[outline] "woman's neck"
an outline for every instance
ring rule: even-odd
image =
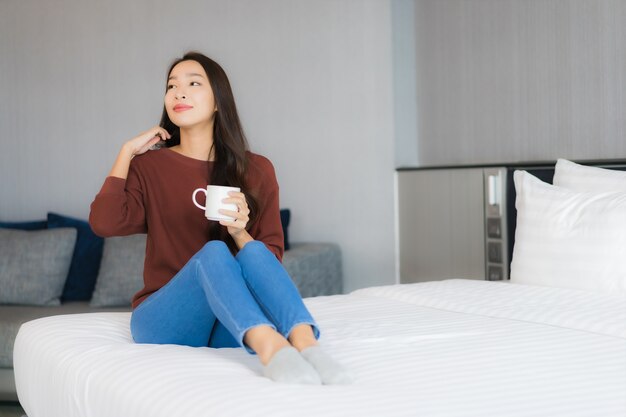
[[[195,159],[212,161],[215,159],[213,146],[213,123],[209,126],[205,127],[181,128],[180,131],[180,144],[171,148],[171,149],[184,155]]]

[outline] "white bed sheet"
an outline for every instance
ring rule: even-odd
[[[471,280],[450,280],[425,283],[368,288],[346,295],[311,298],[304,300],[322,328],[321,345],[355,373],[356,382],[349,386],[305,386],[277,384],[261,376],[259,360],[242,349],[193,348],[173,345],[134,345],[129,332],[130,313],[96,313],[48,317],[23,324],[16,340],[14,358],[18,397],[29,417],[80,417],[305,416],[536,417],[622,417],[626,416],[626,298],[578,291]]]

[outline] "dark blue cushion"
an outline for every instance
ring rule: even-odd
[[[30,231],[35,230],[40,230],[47,229],[47,220],[41,220],[39,221],[17,222],[0,222],[0,228],[13,229]]]
[[[290,247],[288,236],[288,228],[290,220],[290,210],[288,209],[281,209],[280,211],[280,215],[282,227],[284,235],[284,249],[289,251]]]
[[[62,295],[62,301],[81,300],[89,300],[92,296],[100,266],[103,251],[104,239],[94,234],[87,221],[82,220],[53,213],[48,213],[48,228],[73,227],[77,229],[77,239],[68,275]]]

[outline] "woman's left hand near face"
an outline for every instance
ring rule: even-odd
[[[238,207],[238,211],[234,211],[222,209],[219,210],[220,213],[235,219],[234,221],[221,220],[219,223],[223,226],[226,226],[229,234],[234,237],[243,231],[245,231],[249,218],[250,211],[244,194],[240,192],[231,191],[228,193],[229,197],[222,200],[223,203],[234,204]]]

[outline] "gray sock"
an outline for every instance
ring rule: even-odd
[[[312,364],[319,374],[323,383],[327,385],[338,384],[351,384],[354,379],[351,373],[326,353],[319,346],[315,345],[301,351],[300,353],[308,362]]]
[[[276,382],[296,384],[304,384],[321,385],[320,377],[316,371],[299,353],[294,347],[289,346],[281,349],[273,356],[268,364],[264,366],[263,372],[265,376]]]

